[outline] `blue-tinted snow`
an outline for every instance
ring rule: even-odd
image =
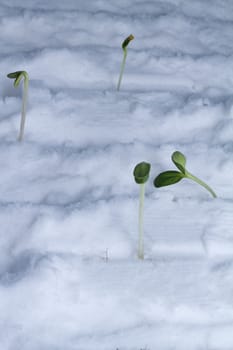
[[[233,222],[232,215],[233,193],[233,96],[233,2],[229,0],[168,0],[164,1],[102,0],[89,1],[77,0],[58,1],[52,0],[1,0],[0,5],[0,110],[0,165],[0,349],[7,350],[136,350],[142,349],[220,350],[233,349],[232,327],[233,323]],[[176,149],[187,155],[187,168],[208,183],[219,196],[214,201],[205,190],[186,180],[174,186],[160,189],[153,188],[153,179],[159,172],[174,168],[169,156]],[[134,183],[132,174],[134,166],[142,160],[152,163],[151,177],[146,188],[145,215],[145,261],[137,261],[137,238],[138,186]],[[5,76],[10,72],[22,69],[28,71],[30,78],[29,101],[24,140],[20,145],[17,141],[21,104],[21,89],[13,89],[12,82]],[[120,93],[115,91],[122,57],[121,43],[131,32],[136,37],[129,46],[125,72]]]

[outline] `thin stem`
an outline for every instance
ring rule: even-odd
[[[121,90],[120,89],[121,82],[125,66],[127,54],[127,49],[126,47],[123,49],[124,53],[123,58],[120,71],[120,74],[117,87],[117,91]]]
[[[197,183],[202,186],[208,191],[209,191],[214,198],[218,197],[217,196],[215,192],[204,182],[198,178],[187,171],[185,173],[186,177],[191,179]]]
[[[28,89],[29,81],[28,76],[25,72],[24,77],[24,85],[23,94],[22,109],[21,120],[20,127],[20,131],[18,139],[18,141],[22,141],[24,133],[25,122],[26,116],[26,110],[28,94]]]
[[[139,208],[139,233],[138,252],[138,258],[140,259],[144,259],[144,249],[143,230],[143,219],[144,203],[145,185],[145,183],[141,184],[140,185],[140,189]]]

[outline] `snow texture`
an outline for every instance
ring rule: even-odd
[[[87,0],[0,0],[0,87],[0,165],[0,350],[233,350],[233,345],[233,180],[233,0],[227,0]],[[183,180],[176,185],[157,189],[153,187],[153,178],[162,171],[175,168],[170,158],[175,149],[187,155],[187,169],[208,183],[219,196],[214,200],[203,188],[188,180]],[[146,186],[144,218],[145,236],[145,261],[137,260],[139,186],[133,181],[133,166],[142,161],[150,162],[152,166],[150,179]],[[14,88],[12,82],[6,75],[17,70],[26,70],[31,78],[24,141],[18,143],[22,89]],[[122,56],[121,42],[131,33],[136,37],[129,45],[125,70],[120,91],[116,91]]]

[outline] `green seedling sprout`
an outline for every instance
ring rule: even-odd
[[[139,219],[138,223],[139,231],[138,252],[138,258],[140,259],[144,259],[144,250],[143,219],[144,198],[145,192],[145,184],[148,180],[151,166],[150,164],[145,162],[141,162],[135,166],[133,174],[134,176],[135,182],[140,185],[139,207]]]
[[[119,92],[120,88],[121,82],[125,66],[127,54],[127,47],[130,41],[131,41],[135,38],[134,37],[132,34],[130,35],[124,40],[122,44],[123,54],[123,58],[121,66],[119,79],[118,82],[117,89]]]
[[[23,99],[22,104],[22,110],[21,117],[20,130],[18,140],[21,141],[22,141],[24,133],[25,122],[26,116],[26,109],[28,93],[29,77],[27,72],[25,71],[15,71],[17,72],[10,73],[6,76],[11,79],[15,79],[14,83],[14,87],[17,88],[19,85],[21,80],[24,79]]]
[[[213,190],[204,182],[195,176],[188,172],[185,166],[186,166],[186,159],[184,155],[180,152],[177,151],[173,153],[171,158],[173,162],[180,171],[166,171],[159,174],[154,180],[154,186],[156,187],[160,187],[167,186],[173,184],[174,184],[180,181],[184,178],[186,178],[190,179],[194,181],[205,188],[215,199],[217,196]]]

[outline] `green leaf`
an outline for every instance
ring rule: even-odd
[[[25,75],[25,73],[28,74],[24,71],[15,71],[17,72],[10,73],[6,76],[11,79],[15,79],[14,83],[14,87],[18,87],[21,80]]]
[[[129,42],[133,40],[134,38],[134,37],[132,34],[130,35],[123,41],[122,46],[123,50],[128,46]]]
[[[177,183],[178,182],[184,178],[184,175],[181,173],[177,171],[167,171],[160,173],[154,180],[154,186],[157,187],[161,187],[166,186]]]
[[[172,157],[171,157],[173,162],[180,171],[184,174],[185,174],[185,170],[186,160],[185,156],[180,152],[179,151],[175,151],[172,155]]]
[[[133,176],[134,174],[135,182],[138,184],[142,184],[146,183],[149,177],[150,170],[151,166],[150,164],[145,162],[140,162],[142,163],[137,164],[134,169]]]
[[[14,87],[18,87],[21,80],[22,80],[23,76],[21,73],[15,80],[14,85]]]
[[[17,72],[19,71],[7,74],[7,77],[11,79],[16,79],[21,72]]]

